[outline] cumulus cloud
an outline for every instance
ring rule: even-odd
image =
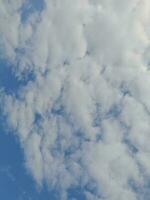
[[[135,200],[144,198],[142,192],[150,174],[150,150],[149,145],[150,133],[150,99],[149,90],[150,86],[149,59],[149,51],[150,31],[149,26],[150,14],[150,4],[148,0],[132,0],[128,1],[110,0],[83,0],[71,1],[67,0],[61,1],[45,0],[42,9],[38,9],[33,12],[23,22],[21,19],[24,2],[20,0],[11,2],[1,0],[0,36],[1,40],[0,47],[1,55],[9,60],[14,68],[14,76],[24,80],[25,73],[28,75],[33,74],[33,78],[20,88],[17,95],[2,94],[3,111],[7,118],[8,125],[14,129],[24,150],[26,161],[26,165],[38,184],[42,185],[45,181],[50,188],[58,188],[60,192],[60,199],[68,199],[68,190],[72,187],[84,187],[83,192],[87,200],[96,200],[100,199],[113,200]]]

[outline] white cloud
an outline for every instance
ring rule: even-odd
[[[101,196],[108,200],[137,200],[139,193],[133,189],[130,184],[132,180],[142,189],[144,177],[150,173],[149,166],[150,161],[149,156],[149,133],[150,129],[149,122],[150,99],[149,92],[150,85],[149,76],[149,49],[150,31],[148,27],[149,19],[150,4],[148,0],[139,1],[135,0],[121,2],[117,0],[105,0],[63,1],[50,1],[46,0],[44,10],[32,13],[25,23],[21,22],[20,14],[18,10],[23,2],[14,1],[14,5],[9,5],[2,0],[0,27],[1,46],[3,55],[9,59],[16,67],[16,73],[20,79],[24,79],[24,71],[31,72],[35,75],[35,79],[30,81],[18,91],[19,97],[8,95],[4,95],[4,113],[6,114],[9,126],[15,130],[20,140],[25,153],[27,167],[39,185],[44,181],[51,187],[58,187],[62,193],[61,199],[67,199],[67,189],[74,186],[80,185],[84,186],[93,180],[97,188],[95,192],[85,191],[86,199],[91,200],[97,200]],[[136,152],[131,150],[131,146],[136,148]],[[141,166],[146,172],[141,172]],[[10,26],[6,26],[8,22]]]

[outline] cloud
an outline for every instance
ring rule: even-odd
[[[150,37],[149,22],[150,4],[148,0],[139,1],[135,0],[121,2],[117,0],[98,1],[94,0],[84,1],[52,1],[45,0],[43,8],[35,10],[23,23],[21,20],[21,9],[24,4],[20,1],[16,1],[11,5],[2,1],[2,15],[0,23],[1,51],[3,56],[7,58],[13,64],[15,76],[22,80],[25,74],[33,74],[34,78],[28,81],[26,85],[20,87],[17,95],[7,95],[3,93],[2,97],[4,113],[7,117],[8,126],[14,129],[19,138],[26,157],[26,165],[39,185],[45,182],[52,188],[59,188],[61,199],[67,199],[68,188],[80,186],[84,188],[89,185],[88,189],[84,189],[85,196],[89,200],[105,199],[110,200],[136,200],[143,197],[141,193],[134,189],[135,185],[144,190],[144,183],[148,178],[150,172],[149,163],[149,133],[150,129],[149,116],[150,103],[149,90],[150,86],[149,75],[149,41]],[[97,188],[92,192],[93,183]],[[9,22],[10,26],[6,26]]]

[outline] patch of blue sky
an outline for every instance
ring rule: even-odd
[[[86,194],[87,192],[96,197],[102,200],[103,198],[104,200],[103,196],[98,195],[97,192],[97,187],[95,182],[91,180],[85,185],[83,187],[82,184],[78,186],[70,188],[68,191],[68,199],[70,200],[74,199],[72,200],[76,199],[74,200],[87,200]]]
[[[148,182],[146,186],[145,186],[143,190],[142,190],[138,188],[138,194],[139,200],[144,200],[142,199],[146,200],[150,200],[150,182]]]
[[[3,59],[4,60],[0,60],[0,88],[4,88],[7,93],[11,93],[12,91],[14,92],[18,90],[20,84],[16,77],[15,76],[12,70],[12,68],[9,62],[8,61]]]
[[[139,153],[138,152],[138,148],[133,144],[132,143],[128,138],[124,138],[123,142],[127,145],[129,151],[133,154]]]
[[[86,200],[86,197],[84,193],[85,192],[84,188],[80,187],[74,187],[76,188],[72,188],[68,190],[68,199],[82,200]]]
[[[32,13],[37,12],[41,12],[44,8],[44,0],[26,0],[21,8],[21,19],[24,24],[28,18]]]
[[[106,118],[115,118],[116,120],[117,116],[118,118],[121,112],[121,105],[117,104],[119,105],[114,104],[106,114]]]
[[[93,116],[94,120],[93,121],[93,127],[99,127],[103,116],[102,117],[101,110],[101,105],[98,103],[96,103],[95,106],[95,111],[96,111]]]
[[[42,200],[40,199],[48,200],[52,199],[53,200],[58,200],[58,197],[56,192],[48,190],[47,186],[45,185],[39,190],[38,190],[34,181],[31,176],[27,172],[25,168],[24,167],[24,155],[19,143],[18,139],[11,131],[7,132],[6,129],[3,117],[1,115],[0,120],[0,172],[0,198],[6,200]]]
[[[25,86],[28,82],[29,80],[33,80],[34,78],[33,74],[31,73],[27,73],[27,75],[25,75],[23,79],[19,79],[15,74],[14,69],[13,71],[13,66],[5,59],[0,59],[0,89],[5,89],[3,90],[7,93],[5,94],[17,94],[19,90],[20,87]]]

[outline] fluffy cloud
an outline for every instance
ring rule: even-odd
[[[150,151],[149,144],[150,120],[149,116],[150,108],[150,99],[149,90],[150,86],[149,73],[149,41],[150,37],[149,22],[150,4],[148,0],[141,1],[137,0],[124,1],[114,0],[95,0],[61,1],[45,0],[43,9],[35,11],[23,23],[21,19],[23,2],[15,1],[12,5],[2,1],[0,27],[1,47],[2,54],[13,63],[15,75],[20,79],[24,79],[24,74],[33,74],[33,78],[20,88],[17,95],[3,95],[3,109],[10,127],[14,129],[24,150],[27,167],[39,185],[45,182],[52,188],[58,188],[61,192],[61,199],[68,199],[68,188],[80,186],[86,188],[84,192],[86,200],[106,199],[111,200],[135,200],[144,198],[140,191],[144,190],[145,184],[150,173]],[[140,190],[135,190],[136,186]],[[10,27],[6,26],[9,22]]]

